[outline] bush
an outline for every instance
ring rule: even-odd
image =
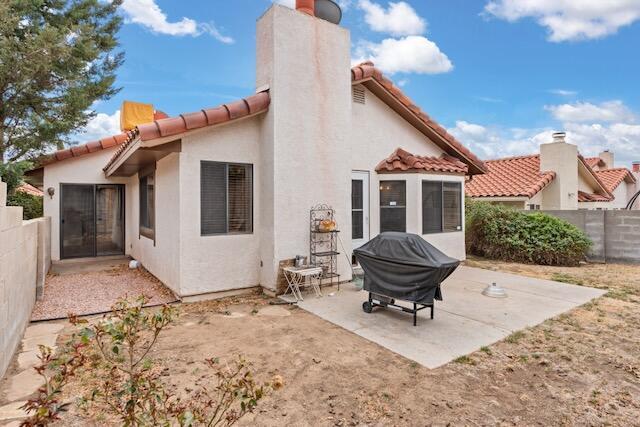
[[[23,219],[28,220],[43,217],[43,197],[36,196],[18,191],[7,196],[7,206],[23,206]]]
[[[542,213],[527,214],[501,205],[494,205],[486,202],[466,201],[466,241],[468,253],[500,260],[550,265],[576,265],[584,259],[592,243],[582,231],[564,220]]]

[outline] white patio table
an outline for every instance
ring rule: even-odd
[[[321,267],[309,266],[304,266],[300,267],[284,267],[283,272],[288,284],[288,288],[284,295],[286,295],[290,290],[296,301],[304,301],[301,291],[301,287],[308,285],[312,286],[315,292],[316,296],[321,297],[322,295],[320,287],[320,281],[323,271]]]

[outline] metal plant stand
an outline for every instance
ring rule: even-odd
[[[335,212],[333,208],[325,204],[320,204],[311,208],[310,213],[310,264],[322,268],[322,274],[320,278],[320,284],[331,284],[335,283],[339,285],[339,277],[337,265],[337,256],[339,255],[337,238],[339,230],[324,231],[320,229],[320,223],[325,220],[334,221],[335,216]]]

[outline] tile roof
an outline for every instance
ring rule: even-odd
[[[612,200],[612,199],[613,198],[602,195],[589,193],[581,191],[578,191],[578,201],[581,202],[608,202]]]
[[[611,193],[625,180],[631,183],[635,183],[636,180],[632,173],[628,169],[624,168],[613,168],[594,172],[597,177],[601,180],[607,190]]]
[[[434,157],[416,156],[406,151],[401,148],[397,148],[389,157],[378,164],[375,171],[382,173],[389,172],[402,172],[406,171],[413,172],[421,172],[425,171],[432,172],[440,172],[460,174],[466,174],[468,171],[468,166],[457,158],[447,155],[440,157]]]
[[[599,157],[588,157],[590,158],[585,158],[586,163],[592,168],[594,168],[600,166],[604,166],[605,164],[605,162]]]
[[[57,151],[49,155],[41,157],[38,162],[38,167],[46,166],[46,165],[71,158],[88,154],[120,145],[126,141],[127,137],[127,133],[122,133],[112,136],[106,137],[97,141],[92,141],[81,145],[77,145],[69,148]],[[159,119],[167,118],[169,116],[162,111],[156,110],[154,113],[154,119],[158,120]]]
[[[441,126],[425,113],[389,79],[371,62],[364,62],[352,68],[352,82],[362,82],[371,79],[377,82],[383,87],[396,99],[420,119],[425,124],[441,137],[457,154],[465,158],[467,163],[473,166],[482,172],[487,172],[487,168],[483,161],[476,156]]]
[[[540,172],[540,155],[531,155],[529,156],[522,156],[486,161],[484,161],[489,171],[487,174],[474,176],[466,185],[466,194],[471,197],[532,197],[544,188],[555,179],[555,171]]]
[[[28,183],[24,182],[16,188],[16,191],[28,194],[35,196],[43,197],[44,195],[43,191],[39,189]]]
[[[158,120],[151,123],[139,125],[127,134],[127,139],[118,149],[111,159],[103,169],[106,171],[126,149],[130,145],[136,140],[147,141],[176,135],[201,128],[222,124],[266,111],[270,104],[270,96],[268,91],[263,91],[243,99],[227,104],[190,113],[181,114],[175,117],[170,117]]]

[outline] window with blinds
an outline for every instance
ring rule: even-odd
[[[253,166],[248,164],[242,164],[201,161],[201,235],[209,235],[243,233],[253,233]]]
[[[139,207],[139,234],[154,240],[155,234],[155,170],[150,171],[140,175],[139,182]]]
[[[462,184],[457,182],[422,181],[422,214],[423,234],[428,234],[444,232],[458,231],[462,231]]]
[[[406,232],[406,181],[380,181],[380,232],[393,231],[402,232]]]

